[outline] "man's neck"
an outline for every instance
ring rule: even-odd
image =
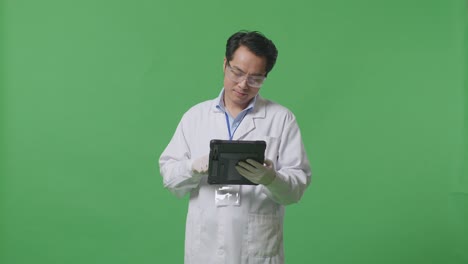
[[[225,99],[224,101],[224,97],[223,99],[225,108],[231,116],[231,117],[236,118],[238,114],[244,110],[248,105],[248,103],[242,106],[242,105],[233,104],[231,103],[227,103]]]

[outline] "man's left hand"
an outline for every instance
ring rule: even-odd
[[[262,164],[256,161],[251,159],[247,159],[246,161],[239,161],[236,166],[236,170],[243,176],[252,182],[257,184],[268,185],[276,178],[276,174],[273,162],[267,159],[265,160],[265,164]]]

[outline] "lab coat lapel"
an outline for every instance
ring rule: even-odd
[[[234,139],[237,140],[241,140],[247,136],[249,132],[253,131],[255,128],[255,119],[253,116],[247,115],[246,115],[241,123],[237,129],[234,135]]]
[[[256,125],[256,120],[265,118],[266,113],[265,104],[265,100],[258,95],[257,100],[255,103],[254,109],[246,115],[237,129],[235,133],[234,138],[236,140],[242,140],[252,131],[257,128]]]
[[[213,115],[215,127],[210,130],[209,132],[211,136],[211,139],[219,139],[228,140],[229,138],[229,133],[227,128],[225,115],[223,111],[216,107],[218,103],[218,101],[214,99],[211,108],[211,110]]]

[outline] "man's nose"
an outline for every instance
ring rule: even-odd
[[[239,81],[238,86],[243,89],[248,89],[247,80],[247,78],[245,78],[240,82]]]

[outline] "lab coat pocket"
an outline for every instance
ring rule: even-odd
[[[249,256],[254,257],[260,258],[265,257],[272,257],[278,255],[280,250],[280,245],[282,244],[283,236],[283,232],[280,223],[279,217],[272,214],[249,214],[248,233],[248,252]]]

